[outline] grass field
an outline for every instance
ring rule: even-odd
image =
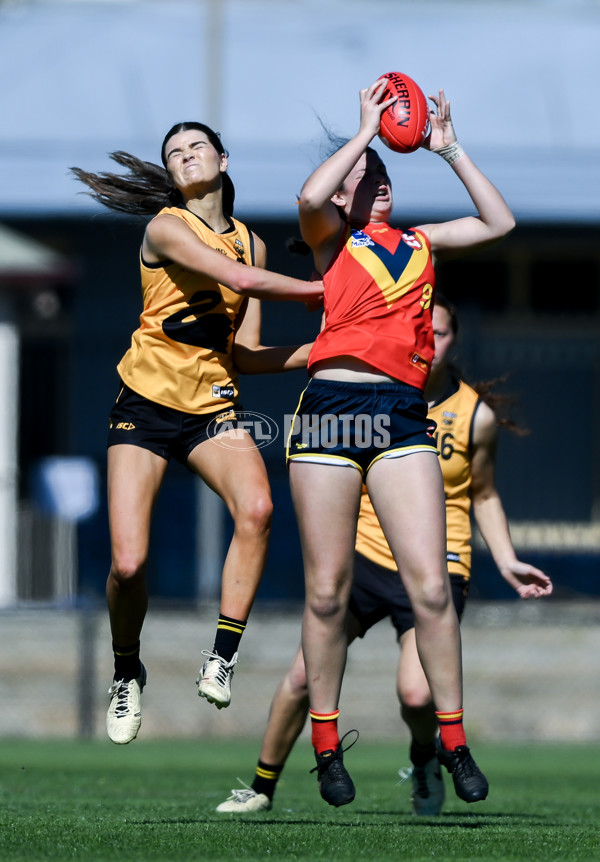
[[[600,860],[600,748],[589,746],[476,746],[477,758],[491,782],[490,796],[485,802],[467,806],[454,796],[449,775],[445,777],[448,797],[444,812],[439,818],[421,819],[409,814],[409,784],[398,785],[397,769],[407,763],[404,753],[390,744],[360,742],[345,758],[358,789],[355,803],[339,809],[330,808],[319,797],[308,743],[299,743],[281,778],[273,811],[238,818],[213,811],[240,778],[250,783],[258,751],[258,742],[208,740],[203,743],[137,741],[126,748],[99,742],[0,741],[0,860],[106,860],[128,862],[215,860],[397,860],[508,860],[590,862]]]

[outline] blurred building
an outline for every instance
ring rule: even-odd
[[[52,455],[91,459],[100,476],[100,507],[76,524],[77,590],[100,597],[110,559],[103,488],[107,415],[119,387],[115,368],[137,324],[140,306],[137,253],[145,221],[112,216],[89,199],[68,172],[72,165],[95,171],[111,169],[108,153],[122,149],[156,162],[164,133],[176,120],[201,119],[220,131],[230,154],[230,172],[236,187],[236,213],[267,242],[270,268],[306,278],[312,263],[287,251],[286,240],[297,233],[295,195],[321,156],[323,125],[344,136],[358,128],[358,90],[392,68],[408,72],[428,94],[443,86],[451,101],[459,140],[507,198],[519,221],[514,235],[493,249],[440,267],[438,285],[457,305],[462,321],[460,364],[469,380],[507,377],[499,389],[514,397],[513,416],[531,432],[523,438],[502,432],[498,460],[498,482],[522,557],[547,568],[562,596],[598,594],[600,543],[600,461],[593,437],[600,401],[600,166],[597,153],[600,120],[589,104],[598,76],[600,5],[594,0],[521,0],[487,3],[386,0],[298,0],[283,5],[277,0],[39,0],[0,3],[0,69],[5,83],[0,94],[0,222],[69,262],[49,290],[21,294],[14,318],[18,333],[19,418],[16,490],[22,509],[36,510],[35,479],[40,463]],[[176,602],[212,594],[229,525],[214,533],[215,504],[185,469],[172,465],[156,511],[150,575],[153,594]],[[398,223],[409,225],[472,213],[470,199],[442,160],[424,151],[401,157],[381,148],[394,184]],[[280,438],[262,450],[271,476],[276,509],[270,557],[259,598],[288,600],[302,597],[302,567]],[[243,379],[243,405],[280,421],[294,410],[305,374]],[[264,343],[301,343],[313,339],[319,321],[303,309],[276,303],[264,307]],[[35,548],[34,573],[18,586],[17,599],[55,600],[76,590],[49,571],[47,543],[21,540],[21,550]],[[473,594],[508,598],[485,552],[476,551]],[[207,536],[219,539],[207,553]]]

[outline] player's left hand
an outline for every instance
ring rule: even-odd
[[[538,598],[549,596],[553,590],[553,586],[549,577],[543,572],[535,567],[525,563],[515,560],[502,574],[519,595],[523,599]]]
[[[429,116],[431,127],[430,135],[424,140],[421,146],[432,151],[449,145],[453,143],[457,140],[452,121],[450,111],[450,103],[446,98],[443,89],[440,88],[438,97],[431,95],[428,97],[435,107],[430,108]]]

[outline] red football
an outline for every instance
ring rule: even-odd
[[[381,98],[382,102],[396,95],[397,101],[386,109],[381,116],[380,131],[379,137],[385,145],[396,152],[409,153],[417,150],[430,132],[429,111],[425,95],[413,79],[401,72],[391,72],[380,76],[379,80],[386,79],[387,83]]]

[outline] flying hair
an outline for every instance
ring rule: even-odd
[[[164,167],[148,161],[144,161],[125,151],[116,151],[109,154],[111,159],[126,169],[125,173],[102,172],[92,173],[77,167],[70,167],[71,173],[90,190],[86,193],[98,202],[112,210],[123,213],[138,215],[154,215],[164,207],[183,206],[183,197],[174,185],[166,168],[165,149],[169,139],[179,132],[195,129],[203,132],[218,153],[228,155],[219,135],[203,123],[191,122],[183,122],[173,126],[166,135],[161,146],[161,157]],[[222,200],[223,212],[228,218],[233,215],[235,195],[234,185],[226,171],[222,176]]]

